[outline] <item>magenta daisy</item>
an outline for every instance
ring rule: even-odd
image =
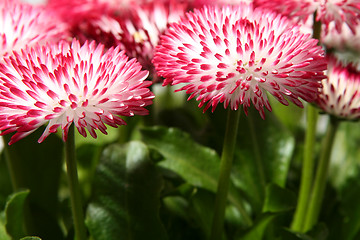
[[[309,101],[315,100],[320,86],[320,80],[324,78],[323,72],[326,68],[326,62],[323,56],[323,51],[317,44],[317,40],[311,38],[309,34],[302,34],[297,26],[293,26],[285,17],[257,9],[253,10],[251,5],[242,4],[238,7],[227,7],[223,8],[211,7],[205,7],[188,14],[178,23],[172,24],[168,32],[161,37],[161,44],[157,47],[153,62],[159,75],[164,77],[164,85],[169,84],[173,85],[180,84],[184,85],[178,91],[183,90],[190,94],[190,98],[195,98],[200,102],[199,107],[205,106],[204,111],[210,107],[214,110],[219,103],[223,103],[225,108],[229,105],[234,111],[242,104],[246,113],[251,101],[264,119],[264,106],[271,112],[271,107],[267,98],[267,91],[283,104],[288,105],[287,99],[299,106],[303,106],[299,98]]]
[[[316,11],[317,15],[316,20],[322,22],[325,26],[326,31],[328,26],[331,22],[335,22],[336,31],[341,32],[343,21],[347,24],[354,33],[355,31],[355,26],[359,24],[360,4],[359,0],[254,0],[254,4],[259,7],[267,9],[271,9],[280,13],[286,15],[290,17],[294,17],[305,20],[309,17],[311,17]]]
[[[319,96],[317,103],[320,107],[322,109],[326,112],[337,117],[352,120],[360,118],[360,72],[356,70],[350,65],[344,66],[339,62],[332,58],[329,62],[328,72],[327,73],[328,77],[322,81],[323,87]]]
[[[125,54],[117,48],[111,48],[105,52],[102,44],[97,45],[93,42],[80,46],[78,41],[74,40],[71,45],[65,41],[58,45],[36,46],[32,48],[28,48],[5,59],[3,64],[0,64],[1,81],[0,88],[0,128],[2,135],[16,131],[9,144],[13,143],[33,132],[40,126],[47,124],[46,129],[38,142],[42,142],[50,133],[56,132],[61,126],[64,142],[69,128],[72,122],[83,136],[87,135],[86,130],[96,139],[96,128],[106,135],[106,124],[115,127],[126,124],[119,116],[145,115],[149,113],[144,107],[151,104],[154,96],[148,88],[152,83],[145,80],[149,72],[141,70],[141,65],[134,59],[129,60]]]
[[[0,13],[0,32],[1,36],[0,43],[0,54],[2,57],[15,50],[19,50],[26,45],[31,45],[49,42],[56,42],[63,38],[67,37],[66,26],[60,20],[53,16],[52,12],[46,10],[42,7],[38,6],[34,6],[16,1],[2,0],[0,3],[1,12]]]

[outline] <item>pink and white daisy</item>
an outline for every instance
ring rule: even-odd
[[[63,21],[67,22],[70,26],[82,24],[85,21],[91,19],[97,19],[103,15],[108,13],[112,10],[110,2],[105,1],[101,0],[49,0],[47,4],[47,8],[50,9],[58,15]],[[119,3],[118,7],[122,6]]]
[[[357,52],[357,56],[360,51],[360,25],[356,25],[355,28],[355,34],[344,22],[343,24],[341,33],[338,32],[333,25],[330,25],[329,31],[326,33],[322,34],[321,42],[328,48],[333,48],[337,51],[346,51]]]
[[[66,38],[68,33],[65,25],[60,20],[53,16],[52,12],[45,10],[44,7],[38,6],[34,6],[16,1],[4,0],[0,0],[0,55],[4,56],[10,53],[14,50],[17,51],[27,45],[41,44],[47,42],[57,42],[61,39]]]
[[[143,4],[136,4],[130,9],[131,14],[129,18],[122,18],[120,21],[123,32],[120,34],[121,38],[121,42],[124,46],[128,55],[132,57],[136,57],[143,66],[146,69],[153,73],[153,66],[151,62],[156,47],[160,40],[160,35],[166,30],[170,23],[178,21],[186,12],[188,4],[171,0],[169,1],[163,1],[151,2]]]
[[[253,0],[215,0],[211,1],[207,0],[194,0],[192,6],[193,4],[194,8],[200,8],[206,5],[207,6],[211,5],[212,6],[220,6],[233,5],[237,5],[245,3],[250,4],[254,3],[253,2]]]
[[[326,62],[323,56],[323,51],[317,44],[317,40],[311,38],[309,34],[305,35],[300,32],[298,26],[293,26],[286,17],[257,9],[253,10],[251,5],[242,4],[238,7],[227,7],[223,8],[207,7],[189,13],[178,23],[172,24],[167,33],[161,37],[161,42],[156,51],[153,62],[159,75],[165,78],[163,85],[169,84],[173,85],[180,84],[184,85],[178,91],[183,90],[192,95],[188,98],[195,98],[200,101],[199,108],[207,102],[204,111],[210,107],[214,110],[219,103],[223,103],[225,108],[229,105],[234,111],[242,104],[246,113],[251,101],[264,119],[264,106],[271,112],[271,107],[267,98],[267,91],[283,104],[288,105],[287,99],[299,106],[303,106],[299,98],[309,101],[315,100],[320,86],[320,80],[324,78],[323,72],[326,68]]]
[[[308,17],[312,17],[315,12],[317,13],[316,18],[317,21],[321,21],[325,26],[326,31],[328,26],[333,21],[337,31],[340,32],[344,21],[354,33],[355,25],[359,24],[360,6],[360,1],[356,0],[254,0],[255,6],[263,8],[270,9],[287,16],[291,17],[295,17],[306,21]]]
[[[350,65],[344,66],[339,62],[332,58],[329,62],[329,66],[327,72],[328,78],[322,80],[323,87],[319,95],[317,102],[321,109],[328,113],[337,117],[350,120],[359,119],[360,117],[360,72],[356,70]]]
[[[19,53],[15,52],[13,56],[4,59],[4,63],[0,64],[0,128],[2,135],[14,132],[9,145],[28,135],[41,126],[47,124],[45,131],[38,141],[42,142],[50,133],[56,132],[61,126],[64,141],[66,140],[69,127],[73,122],[82,136],[87,136],[86,130],[96,139],[95,129],[98,129],[106,135],[106,124],[115,127],[126,124],[119,116],[147,115],[149,111],[144,108],[151,104],[154,96],[148,88],[152,83],[145,80],[149,72],[141,70],[141,65],[134,59],[128,60],[127,56],[117,47],[104,51],[104,46],[100,44],[86,43],[81,47],[78,41],[74,40],[71,45],[66,42],[56,45],[35,46],[34,48],[27,48]]]

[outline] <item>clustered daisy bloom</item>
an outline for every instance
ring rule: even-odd
[[[123,32],[120,34],[121,38],[121,42],[129,55],[137,58],[144,68],[153,72],[153,66],[151,62],[153,58],[155,48],[158,44],[160,39],[160,35],[163,34],[170,24],[179,20],[186,12],[188,4],[171,0],[164,1],[152,2],[141,4],[135,4],[131,9],[131,14],[128,18],[120,20]]]
[[[49,0],[46,6],[48,9],[56,13],[56,15],[60,18],[70,26],[70,28],[75,25],[79,25],[84,24],[82,23],[91,19],[97,19],[108,12],[112,11],[112,4],[116,3],[112,1],[94,0]]]
[[[337,51],[348,51],[353,52],[355,51],[357,56],[359,51],[360,53],[360,24],[356,25],[355,28],[355,33],[353,33],[351,29],[344,23],[342,29],[341,33],[337,32],[333,25],[331,25],[328,32],[323,34],[322,33],[321,42],[328,48],[332,48]]]
[[[224,103],[225,109],[228,105],[235,110],[242,104],[246,113],[251,101],[264,119],[264,106],[271,112],[271,108],[266,93],[267,91],[283,104],[288,105],[289,100],[302,108],[303,105],[299,98],[309,101],[315,100],[321,85],[320,80],[325,77],[323,72],[326,68],[326,64],[321,47],[317,46],[317,40],[311,38],[310,34],[303,34],[299,31],[299,27],[294,25],[285,17],[259,9],[255,9],[250,5],[242,4],[237,7],[206,7],[187,14],[185,18],[177,23],[172,24],[167,33],[161,37],[161,42],[156,51],[153,62],[158,73],[165,78],[163,85],[169,84],[174,85],[179,84],[183,86],[178,91],[183,90],[190,94],[190,98],[195,98],[200,102],[199,107],[205,106],[204,111],[210,107],[214,110],[219,103]]]
[[[345,119],[352,120],[360,118],[360,72],[353,68],[350,64],[345,66],[340,62],[332,58],[329,61],[328,71],[327,72],[328,78],[322,80],[323,87],[319,95],[317,102],[320,108],[326,112],[339,118]]]
[[[0,55],[4,56],[15,50],[19,50],[27,45],[33,45],[37,43],[56,42],[62,38],[66,38],[68,34],[66,25],[54,16],[53,12],[47,10],[43,7],[39,6],[34,6],[14,0],[0,0],[0,37],[1,35],[0,44]]]
[[[65,41],[55,45],[36,46],[32,48],[28,47],[20,52],[14,52],[14,56],[6,57],[0,67],[0,128],[2,135],[14,132],[9,145],[15,142],[31,133],[41,126],[47,124],[46,128],[38,142],[42,142],[50,133],[56,132],[61,126],[64,142],[69,128],[72,122],[83,136],[87,135],[86,129],[95,138],[97,129],[106,134],[106,124],[115,127],[126,124],[119,116],[147,115],[149,111],[144,108],[151,104],[154,96],[148,88],[152,83],[145,80],[149,72],[141,70],[141,65],[134,59],[128,60],[127,56],[117,47],[105,51],[102,44],[96,45],[94,41],[80,46],[79,41],[75,40],[70,44]]]
[[[308,17],[312,17],[312,16],[316,11],[316,20],[321,21],[324,25],[326,30],[330,23],[333,22],[335,23],[335,27],[338,32],[341,32],[342,26],[344,22],[349,26],[353,33],[355,32],[355,26],[359,24],[360,4],[359,0],[290,0],[254,0],[254,4],[259,7],[271,9],[280,13],[288,16],[291,18],[295,17],[306,21]]]

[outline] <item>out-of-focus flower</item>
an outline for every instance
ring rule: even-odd
[[[70,33],[79,40],[84,36],[82,35],[85,31],[85,38],[87,37],[86,33],[89,23],[99,20],[103,16],[108,14],[113,11],[111,7],[110,3],[102,0],[49,0],[45,8],[53,12],[55,16],[56,16],[66,23]],[[118,7],[120,8],[121,4],[119,3]]]
[[[345,65],[351,64],[352,68],[356,69],[360,72],[360,25],[356,25],[355,32],[354,34],[349,27],[344,23],[342,28],[342,32],[340,33],[335,29],[334,24],[330,24],[329,30],[327,33],[323,33],[321,37],[321,41],[323,45],[325,45],[329,52]]]
[[[86,129],[94,139],[97,135],[94,130],[98,129],[106,135],[106,124],[115,127],[126,123],[118,116],[147,115],[148,111],[144,107],[151,104],[154,96],[148,88],[152,83],[145,80],[149,72],[141,70],[141,65],[134,59],[128,60],[127,56],[118,48],[114,48],[104,51],[104,46],[100,44],[96,46],[95,42],[85,44],[81,47],[78,41],[74,40],[71,45],[66,42],[56,45],[35,46],[34,48],[26,48],[19,53],[15,52],[13,56],[4,59],[4,63],[0,64],[0,128],[2,135],[16,131],[9,144],[13,143],[33,132],[40,126],[47,124],[45,131],[38,141],[42,142],[50,133],[55,133],[60,126],[65,141],[69,127],[73,122],[82,136],[87,136]]]
[[[214,6],[218,6],[233,5],[237,5],[245,3],[249,4],[253,3],[253,0],[215,0],[211,1],[207,0],[194,0],[192,5],[196,8],[200,8],[204,6],[210,6],[208,5]]]
[[[341,28],[344,21],[348,25],[353,32],[355,32],[355,26],[359,23],[360,5],[360,1],[356,0],[254,0],[255,6],[276,11],[291,18],[296,18],[301,19],[306,21],[308,17],[312,17],[315,12],[317,13],[316,18],[317,21],[321,21],[325,26],[325,30],[327,30],[328,26],[331,22],[335,22],[335,27],[338,32],[341,32]]]
[[[120,40],[129,56],[136,57],[143,66],[146,69],[153,73],[154,68],[151,62],[156,47],[160,40],[160,35],[168,28],[169,24],[178,21],[186,12],[188,4],[171,0],[169,1],[156,1],[145,4],[135,4],[131,9],[131,16],[128,18],[120,20],[123,32],[120,34],[121,38]]]
[[[317,44],[317,40],[311,38],[309,34],[305,35],[300,32],[298,26],[293,26],[286,17],[257,9],[253,10],[251,5],[242,4],[238,7],[226,7],[221,9],[216,7],[205,7],[188,14],[178,23],[172,24],[167,33],[161,37],[161,44],[157,47],[153,62],[159,75],[165,77],[164,84],[180,84],[184,85],[178,91],[183,90],[200,101],[199,108],[207,102],[204,111],[210,107],[214,110],[219,103],[224,103],[225,109],[228,105],[235,110],[242,104],[246,113],[251,101],[264,119],[264,106],[271,112],[271,107],[267,98],[267,91],[283,104],[288,105],[287,99],[299,106],[303,106],[299,98],[309,101],[315,100],[320,86],[320,80],[324,78],[323,72],[326,68],[326,62],[323,56],[323,51]]]
[[[0,55],[5,56],[15,50],[19,50],[27,45],[41,44],[47,42],[58,42],[59,40],[67,37],[67,29],[65,24],[55,17],[54,17],[52,12],[46,10],[40,6],[34,6],[16,1],[4,0],[0,0],[0,7]]]
[[[328,113],[337,117],[352,120],[360,118],[360,72],[355,69],[350,65],[345,66],[340,62],[332,58],[329,61],[328,71],[327,72],[328,78],[322,80],[323,87],[319,95],[317,102],[321,109]]]
[[[360,25],[356,25],[355,28],[355,32],[353,32],[344,22],[342,28],[342,30],[340,34],[335,28],[333,24],[330,25],[329,30],[329,31],[323,34],[322,35],[321,42],[328,48],[333,48],[337,50],[338,51],[355,51],[360,52]]]
[[[91,19],[97,19],[104,15],[127,6],[129,1],[113,0],[109,1],[103,0],[48,0],[47,8],[55,12],[61,18],[71,26],[77,25],[81,25],[85,20],[85,22]]]
[[[68,6],[63,6],[64,18],[70,18],[66,15],[73,15],[77,18],[71,21],[73,23],[71,27],[73,35],[82,42],[90,39],[103,44],[108,48],[115,46],[121,46],[129,57],[137,58],[143,68],[150,71],[150,76],[154,77],[154,68],[151,62],[154,52],[154,47],[158,44],[161,34],[166,30],[170,23],[178,21],[185,13],[189,9],[190,3],[185,1],[168,0],[150,1],[145,0],[137,1],[133,1],[129,4],[116,6],[106,5],[101,5],[102,1],[99,0],[100,7],[91,12],[91,8],[96,8],[95,0],[75,0],[75,3],[86,2],[85,6],[74,7],[83,14],[77,14],[75,10],[71,10]],[[56,0],[51,0],[62,6],[63,4]],[[85,13],[89,11],[88,15]]]

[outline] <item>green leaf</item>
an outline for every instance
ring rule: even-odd
[[[265,194],[265,190],[267,183],[275,183],[281,187],[285,186],[289,168],[295,144],[294,138],[290,132],[286,130],[280,122],[271,113],[267,114],[265,120],[261,119],[257,111],[253,109],[249,111],[248,116],[244,116],[240,119],[239,132],[237,140],[237,149],[236,149],[232,176],[236,186],[242,190],[249,200],[253,207],[255,212],[261,212]]]
[[[203,188],[212,192],[216,192],[218,179],[220,168],[220,158],[216,152],[195,142],[189,135],[176,128],[158,127],[143,128],[141,131],[144,142],[157,151],[164,157],[164,160],[158,163],[161,166],[173,171],[182,177],[186,182],[191,184],[194,186]],[[244,211],[243,205],[240,199],[239,193],[231,182],[228,195],[229,201],[235,205],[240,211]]]
[[[140,142],[135,141],[125,145],[121,145],[117,144],[111,145],[104,150],[101,159],[94,177],[93,196],[87,211],[87,224],[91,234],[96,240],[121,239],[159,239],[157,240],[167,239],[165,230],[159,218],[160,194],[163,184],[162,177],[157,168],[149,158],[149,152],[146,146]]]
[[[193,195],[191,199],[191,203],[195,217],[196,221],[200,226],[206,237],[206,239],[208,239],[210,235],[213,216],[213,211],[215,204],[215,195],[209,192],[202,189],[198,189],[198,191]]]
[[[293,209],[296,205],[296,195],[292,192],[279,186],[276,184],[271,183],[267,185],[266,190],[266,195],[264,204],[263,208],[263,212],[274,212],[272,213],[287,211]]]
[[[331,157],[331,165],[329,171],[329,177],[331,182],[336,189],[340,190],[344,184],[346,184],[347,180],[354,177],[358,174],[358,169],[360,166],[360,126],[358,122],[354,122],[342,121],[337,131],[335,139]]]
[[[8,169],[7,166],[5,157],[3,153],[3,151],[0,155],[0,211],[4,210],[6,202],[8,197],[12,192],[13,191],[11,182]]]
[[[45,239],[57,240],[62,238],[63,233],[58,223],[58,215],[59,217],[58,206],[59,202],[58,193],[63,160],[63,141],[55,134],[49,135],[40,145],[37,141],[45,129],[42,127],[25,138],[10,146],[5,146],[6,157],[10,157],[11,168],[16,180],[16,189],[30,189],[29,200],[29,209],[28,213],[31,220],[31,226],[29,223],[29,234],[38,235]],[[4,136],[5,142],[9,141],[10,136]]]
[[[300,233],[294,232],[289,229],[283,229],[281,232],[281,239],[292,240],[324,240],[328,239],[329,233],[328,229],[327,228],[324,224],[320,223],[321,224],[317,224],[313,229],[306,233]]]
[[[5,226],[0,222],[0,240],[11,240],[11,237],[7,234]]]
[[[198,223],[196,218],[194,221],[194,214],[193,210],[189,204],[189,201],[183,197],[179,196],[168,196],[163,198],[163,204],[161,212],[161,215],[167,230],[169,239],[174,240],[184,240],[182,239],[191,240],[200,240],[205,239],[202,233],[199,228]]]
[[[159,152],[165,159],[159,163],[159,165],[176,172],[188,182],[195,186],[200,187],[215,192],[217,185],[217,181],[219,173],[219,167],[220,159],[215,151],[200,145],[193,141],[189,135],[175,128],[157,127],[150,128],[145,128],[141,129],[144,142]]]
[[[273,214],[263,214],[248,231],[244,234],[236,239],[237,240],[260,240],[262,239],[268,225],[275,217],[277,215]]]
[[[357,201],[357,199],[360,199],[360,183],[359,175],[347,181],[345,186],[342,190],[341,197],[341,208],[344,215],[344,222],[342,228],[342,240],[348,240],[355,239],[356,234],[360,232],[360,206]],[[358,172],[360,173],[359,169]]]
[[[25,216],[24,211],[25,213],[25,201],[29,194],[29,190],[27,190],[23,191],[17,192],[11,195],[10,196],[5,208],[6,222],[5,227],[8,234],[14,239],[18,239],[26,235],[25,232],[26,232],[24,222]]]
[[[26,237],[19,239],[21,240],[41,240],[41,238],[32,236],[28,236]]]

